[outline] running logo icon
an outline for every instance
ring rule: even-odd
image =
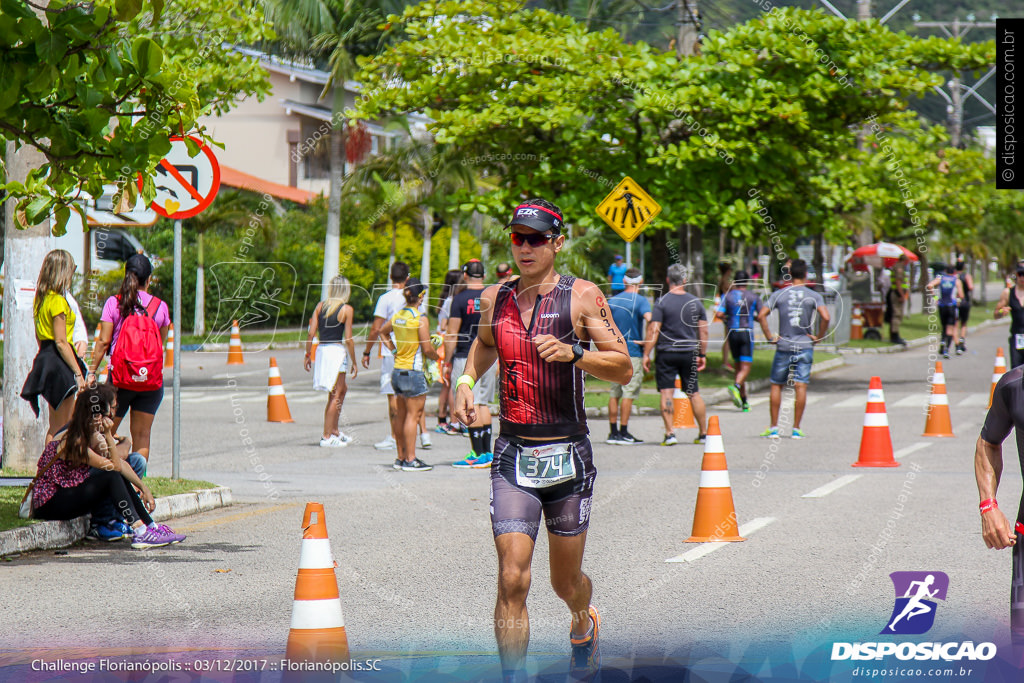
[[[937,607],[936,599],[945,601],[949,583],[949,578],[945,573],[937,571],[914,572],[910,571],[891,572],[890,577],[893,581],[896,598],[894,607],[887,625],[880,633],[884,635],[892,634],[911,635],[925,634],[933,625]]]

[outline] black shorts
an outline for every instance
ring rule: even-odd
[[[1012,573],[1010,603],[1011,637],[1015,646],[1024,645],[1024,535],[1020,530],[1020,522],[1016,522],[1015,531],[1016,544],[1012,547]]]
[[[957,307],[953,306],[939,306],[938,308],[941,325],[946,326],[952,326],[956,324],[957,320]]]
[[[696,350],[686,351],[664,351],[658,350],[655,359],[655,373],[657,390],[674,389],[676,377],[680,378],[682,389],[689,395],[699,392],[697,370],[696,365],[698,358]]]
[[[746,330],[730,330],[727,339],[731,354],[734,360],[738,362],[752,362],[752,358],[754,349],[753,339],[751,333]]]
[[[149,391],[134,391],[129,389],[117,388],[117,399],[116,416],[121,419],[128,413],[129,409],[138,412],[155,415],[162,401],[164,393],[164,387]]]
[[[560,536],[577,536],[588,529],[594,482],[597,472],[593,462],[593,451],[589,439],[577,437],[555,440],[533,441],[500,435],[494,443],[494,458],[491,469],[490,498],[490,517],[494,536],[515,532],[528,534],[535,542],[542,513],[549,533]],[[516,455],[519,448],[541,445],[572,441],[576,475],[572,480],[545,488],[528,488],[516,483]]]
[[[962,325],[966,325],[968,321],[970,313],[971,305],[967,304],[968,305],[959,305],[958,310],[959,323]]]

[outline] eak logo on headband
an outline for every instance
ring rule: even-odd
[[[538,209],[527,208],[522,208],[517,211],[516,217],[522,217],[526,216],[539,217]]]

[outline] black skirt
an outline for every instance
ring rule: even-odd
[[[23,386],[20,396],[29,402],[36,416],[40,416],[38,398],[41,394],[53,409],[57,409],[62,402],[78,390],[74,372],[61,357],[53,340],[40,340],[40,349],[34,360],[32,368]],[[76,356],[82,375],[86,374],[87,368],[84,362]]]

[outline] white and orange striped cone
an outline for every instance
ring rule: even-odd
[[[686,542],[731,542],[746,541],[739,534],[737,520],[724,451],[724,445],[720,430],[718,416],[709,416],[708,426],[702,463],[701,475],[694,516],[691,536]]]
[[[335,568],[336,564],[332,556],[322,504],[309,502],[306,506],[302,523],[303,531],[299,565],[295,588],[290,630],[286,648],[286,657],[291,661],[340,662],[349,660],[349,650]]]
[[[891,437],[884,399],[884,394],[880,377],[874,376],[870,381],[858,461],[853,463],[852,467],[895,467],[901,464],[895,461]]]
[[[998,347],[995,362],[989,400],[987,408],[991,408],[994,391],[999,380],[1006,371],[1006,362],[1002,347]]]
[[[681,387],[681,381],[677,378],[675,381],[675,387],[672,400],[673,412],[673,429],[681,429],[696,428],[697,426],[695,422],[691,403],[688,397]]]
[[[107,382],[109,366],[108,360],[104,357],[101,362],[101,368],[97,374],[97,383],[102,384]]]
[[[275,358],[271,356],[270,361],[268,384],[267,417],[269,422],[289,423],[294,422],[290,414],[279,369]]]
[[[318,338],[314,337],[311,344],[310,361],[315,362],[317,350],[319,345]]]
[[[0,319],[0,342],[4,341],[4,327],[2,319]]]
[[[929,399],[925,431],[922,436],[945,437],[954,437],[951,424],[951,418],[944,377],[942,362],[938,361],[936,365],[936,369],[932,380],[931,393]]]
[[[228,358],[227,365],[239,365],[244,364],[240,334],[237,320],[232,322],[232,324],[229,341]]]
[[[164,368],[172,368],[174,364],[174,327],[172,322],[169,326],[167,339],[165,345],[165,351]]]
[[[94,351],[98,342],[100,338],[101,330],[101,324],[97,323],[92,343],[91,351]]]
[[[850,334],[850,340],[859,340],[863,339],[863,318],[861,310],[859,307],[854,307],[851,319]]]

